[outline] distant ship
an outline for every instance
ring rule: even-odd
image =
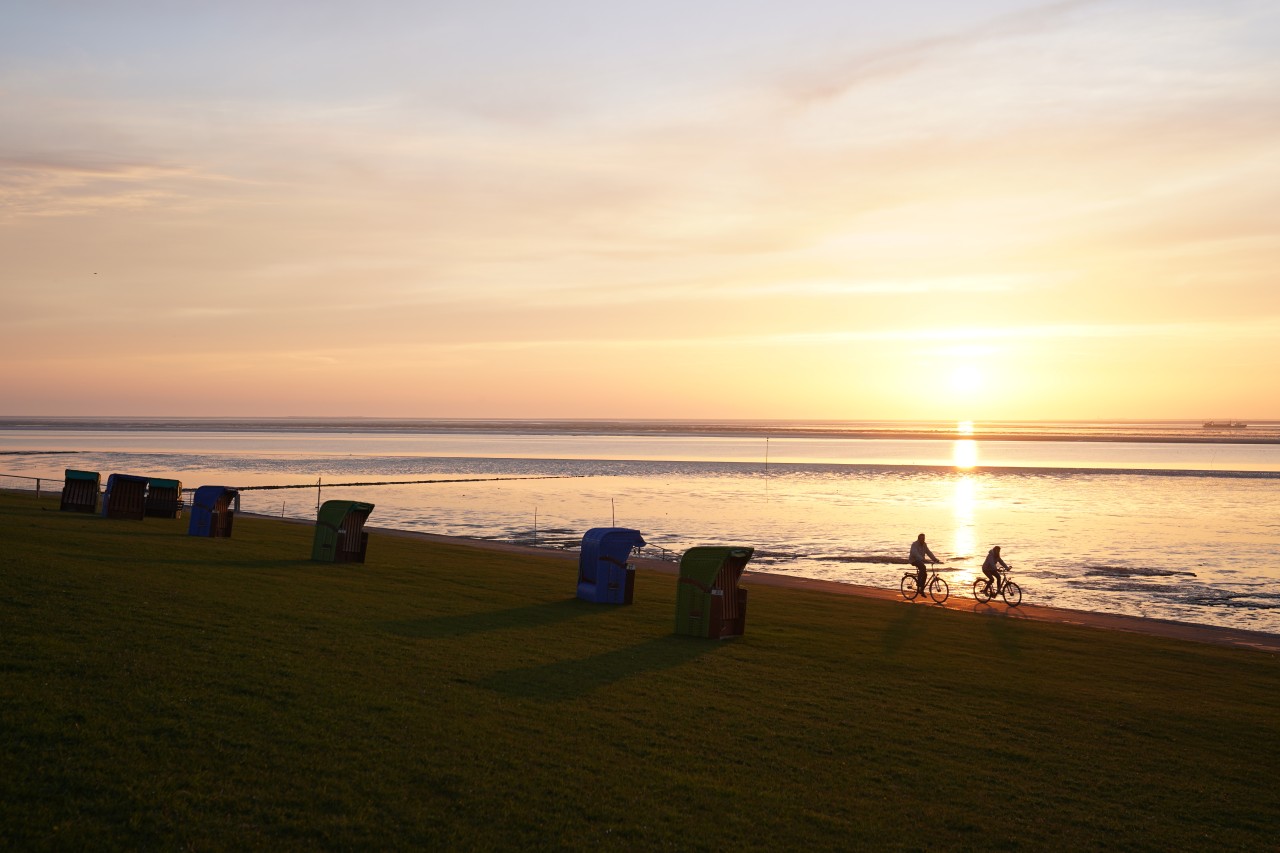
[[[1209,421],[1203,424],[1203,428],[1210,429],[1242,429],[1247,428],[1248,424],[1243,422],[1228,421],[1224,422]]]

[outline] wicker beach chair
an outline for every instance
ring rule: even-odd
[[[198,487],[193,497],[188,532],[190,536],[221,538],[231,538],[234,518],[234,507],[239,497],[238,491],[224,486],[211,485]]]
[[[738,586],[742,573],[755,551],[751,547],[702,546],[688,549],[681,558],[676,604],[676,634],[718,639],[739,636],[744,633],[747,596],[747,591]]]
[[[111,474],[108,478],[106,487],[103,494],[102,517],[123,520],[142,520],[145,516],[145,503],[148,478],[144,477],[124,474]]]
[[[635,572],[627,561],[633,550],[646,544],[640,532],[633,529],[612,527],[589,529],[583,538],[580,555],[577,588],[577,598],[596,603],[629,604],[633,602]]]
[[[312,560],[328,562],[365,562],[368,534],[363,531],[363,526],[374,508],[373,504],[351,501],[334,500],[325,502],[321,507],[318,516],[313,544]]]
[[[65,469],[63,490],[61,494],[60,511],[82,512],[91,514],[97,511],[101,480],[99,472],[93,472]]]
[[[181,482],[177,480],[153,478],[149,480],[146,493],[145,510],[145,516],[150,517],[175,519],[180,517],[184,506],[182,499],[182,487]]]

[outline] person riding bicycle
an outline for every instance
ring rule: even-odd
[[[1001,547],[996,544],[988,553],[981,568],[988,580],[988,587],[991,595],[997,594],[999,587],[999,572],[996,565],[1001,566],[1007,571],[1011,567],[1001,558]]]
[[[926,587],[928,574],[925,562],[926,557],[936,564],[941,562],[927,546],[925,534],[921,532],[915,541],[910,545],[909,563],[917,569],[918,587],[922,595]]]

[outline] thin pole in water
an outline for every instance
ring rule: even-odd
[[[766,500],[768,495],[769,475],[769,437],[766,435],[765,459],[764,470],[764,487],[766,498]]]
[[[321,478],[318,477],[317,482],[317,494],[316,511],[318,515],[321,503]]]
[[[612,526],[616,526],[616,500],[613,498],[611,498],[611,518]]]
[[[533,533],[533,541],[536,546],[537,539],[537,507],[535,506],[534,510]]]

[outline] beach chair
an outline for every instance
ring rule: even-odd
[[[130,520],[143,520],[145,513],[145,497],[149,478],[124,474],[111,474],[108,478],[102,501],[102,514],[103,518]]]
[[[176,480],[152,478],[148,481],[145,505],[145,516],[150,517],[175,519],[180,517],[184,505],[182,499],[182,486],[180,481]]]
[[[747,591],[738,586],[742,572],[755,551],[749,547],[700,546],[688,549],[681,558],[676,604],[676,634],[718,639],[744,634]]]
[[[365,562],[368,534],[363,531],[363,526],[374,508],[373,504],[351,501],[334,500],[325,502],[320,509],[314,535],[312,560],[328,562]]]
[[[234,517],[234,507],[239,497],[238,491],[227,487],[212,485],[197,488],[193,497],[188,531],[188,535],[193,536],[219,538],[231,538]]]
[[[577,588],[577,598],[595,603],[632,604],[635,572],[627,561],[633,550],[646,544],[640,532],[633,528],[592,528],[584,535],[580,555]]]
[[[61,496],[60,511],[82,512],[91,514],[97,511],[101,479],[99,472],[93,472],[65,469],[63,490]]]

